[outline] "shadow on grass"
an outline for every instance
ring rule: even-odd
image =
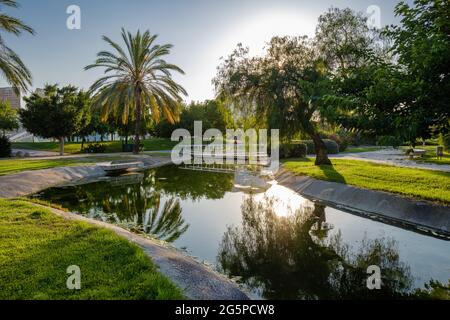
[[[315,158],[293,158],[289,159],[282,159],[280,163],[292,162],[303,163],[308,165],[302,168],[302,170],[311,170],[312,172],[311,176],[324,180],[347,184],[346,180],[343,175],[340,174],[333,165],[325,165],[315,166],[314,161],[315,163]],[[319,169],[317,171],[322,173],[323,177],[319,177],[315,176],[315,169]]]
[[[342,175],[337,171],[333,165],[333,164],[329,165],[323,165],[317,166],[322,172],[327,179],[327,180],[335,182],[342,183],[346,184],[346,180],[343,175]]]

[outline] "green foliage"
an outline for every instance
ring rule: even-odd
[[[82,151],[82,152],[87,153],[105,153],[107,148],[104,144],[96,143],[92,143],[94,144],[88,144]]]
[[[339,152],[339,148],[338,144],[334,141],[330,139],[322,139],[325,144],[326,147],[329,154],[338,154]],[[312,155],[315,154],[315,146],[313,141],[311,140],[301,140],[300,143],[302,143],[306,145],[307,147],[307,153]]]
[[[379,136],[377,139],[377,145],[380,146],[385,146],[397,148],[403,143],[401,139],[395,136]]]
[[[35,93],[25,99],[26,103],[26,108],[20,111],[20,116],[23,126],[31,133],[44,138],[62,139],[73,135],[80,131],[81,128],[86,125],[88,109],[90,101],[87,93],[78,90],[76,87],[70,86],[59,88],[55,85],[47,85],[44,90],[44,94],[42,95]]]
[[[324,95],[327,91],[329,82],[326,73],[325,65],[312,44],[306,37],[273,37],[267,47],[264,56],[248,57],[249,50],[241,45],[219,66],[214,82],[217,91],[221,97],[231,100],[237,110],[242,110],[248,113],[253,113],[259,121],[266,124],[268,129],[280,129],[281,138],[292,138],[302,131],[317,143],[316,149],[320,151],[316,159],[317,163],[329,163],[324,146],[320,142],[314,118]]]
[[[0,200],[0,233],[2,237],[0,244],[0,299],[23,300],[64,300],[69,299],[80,300],[163,299],[183,299],[182,293],[170,281],[158,272],[156,267],[140,248],[111,231],[80,222],[71,221],[58,216],[46,209],[41,208],[24,201],[10,200]],[[82,271],[82,290],[67,290],[65,285],[67,278],[66,268],[71,265],[79,265]]]
[[[187,129],[193,137],[194,133],[194,121],[202,121],[203,134],[207,129],[218,129],[225,134],[227,128],[234,128],[233,119],[230,110],[225,107],[223,102],[216,100],[209,100],[202,103],[197,102],[193,102],[182,110],[179,122],[172,124],[167,120],[163,120],[160,122],[155,124],[152,130],[155,136],[167,138],[171,137],[173,131],[179,128]]]
[[[17,113],[15,110],[11,108],[9,101],[0,101],[0,130],[3,131],[10,131],[15,130],[19,128],[19,125]]]
[[[32,84],[32,75],[20,58],[15,52],[6,45],[3,34],[8,33],[18,36],[25,32],[32,34],[34,34],[34,30],[19,19],[8,15],[2,7],[0,18],[0,29],[2,33],[2,38],[0,42],[0,72],[7,82],[12,85],[17,92],[22,91],[27,91],[28,87]],[[6,6],[12,8],[18,8],[19,6],[16,0],[2,0],[0,3],[1,6]]]
[[[349,8],[342,9],[333,7],[320,16],[318,20],[318,25],[316,29],[315,40],[317,49],[329,68],[334,71],[338,70],[340,72],[348,68],[352,68],[366,64],[369,56],[369,53],[380,49],[376,42],[381,38],[378,30],[369,28],[366,17],[361,12],[356,12]]]
[[[145,115],[151,115],[152,119],[157,122],[164,117],[171,123],[175,123],[178,118],[182,96],[187,94],[183,87],[173,80],[172,76],[173,72],[185,74],[178,66],[166,62],[165,58],[173,46],[170,44],[156,45],[157,35],[152,35],[148,30],[143,33],[139,31],[134,35],[122,28],[122,37],[126,50],[123,50],[119,44],[104,35],[103,40],[113,48],[113,52],[104,51],[98,52],[96,63],[86,66],[86,70],[99,67],[105,69],[105,75],[96,81],[91,87],[91,92],[95,92],[94,106],[102,110],[103,121],[107,119],[110,114],[121,115],[123,124],[129,123],[129,114],[134,113],[135,128],[135,153],[139,152],[138,148],[143,121],[147,120]]]
[[[439,144],[443,146],[445,150],[450,152],[450,133],[446,133],[448,134],[440,134],[439,139]]]
[[[404,68],[407,76],[406,80],[414,93],[413,98],[407,101],[408,115],[416,120],[418,126],[429,131],[431,126],[446,127],[450,116],[450,68],[450,42],[448,36],[450,32],[450,21],[449,17],[450,7],[450,2],[446,0],[415,0],[412,6],[402,1],[395,7],[395,14],[401,17],[401,23],[396,26],[392,26],[386,30],[385,34],[393,40],[393,52],[397,55],[399,65]]]
[[[0,158],[10,157],[11,155],[11,144],[8,138],[5,136],[0,135]]]
[[[307,145],[303,143],[288,143],[290,144],[285,143],[280,146],[280,158],[284,159],[289,158],[302,158],[306,157],[308,151],[307,149]]]
[[[420,289],[416,290],[415,294],[419,296],[422,299],[445,300],[450,300],[450,279],[447,285],[446,285],[435,280],[431,281],[425,285],[425,289]]]

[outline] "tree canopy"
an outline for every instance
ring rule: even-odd
[[[18,116],[16,110],[12,109],[9,102],[7,101],[0,101],[0,130],[4,132],[3,133],[4,135],[5,131],[11,131],[19,128]]]
[[[47,85],[44,90],[44,94],[35,93],[25,99],[26,103],[26,108],[20,111],[20,118],[23,125],[30,133],[45,138],[52,138],[60,140],[60,153],[64,154],[64,139],[78,132],[86,123],[86,118],[85,114],[89,111],[90,101],[88,93],[82,91],[73,86],[67,86],[59,88],[57,85]]]

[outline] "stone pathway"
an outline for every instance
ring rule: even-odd
[[[368,161],[376,163],[387,164],[402,167],[408,167],[422,169],[426,169],[430,170],[439,171],[450,172],[450,165],[441,165],[410,160],[408,157],[406,157],[403,151],[398,149],[383,149],[381,150],[368,152],[356,153],[350,153],[334,155],[331,155],[328,157],[338,159],[359,160]]]

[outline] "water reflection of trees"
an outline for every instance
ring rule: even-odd
[[[325,208],[319,204],[314,207],[305,207],[286,217],[280,217],[275,214],[272,200],[267,199],[261,203],[249,197],[242,206],[243,223],[241,228],[231,228],[225,233],[218,257],[219,264],[228,275],[240,277],[241,281],[252,287],[262,288],[264,298],[277,299],[336,299],[359,298],[389,298],[402,297],[408,293],[412,284],[409,268],[399,261],[399,255],[394,241],[384,239],[364,240],[356,252],[345,245],[339,232],[330,235],[330,227],[325,221]],[[371,265],[379,265],[382,271],[382,290],[368,290],[366,285],[367,277],[367,268]]]
[[[224,197],[225,193],[231,191],[233,187],[234,174],[206,172],[200,171],[185,170],[174,166],[165,166],[167,167],[162,167],[155,171],[155,188],[164,192],[183,199],[199,200],[203,198],[210,199],[220,199]]]
[[[61,188],[48,189],[40,193],[37,197],[55,202],[72,211],[100,220],[114,223],[135,231],[144,232],[159,239],[171,242],[177,240],[189,227],[183,218],[180,202],[174,198],[169,198],[161,205],[163,198],[161,192],[156,191],[151,185],[147,185],[149,176],[136,175],[139,179],[134,181],[128,176],[112,179],[108,182],[98,182]]]

